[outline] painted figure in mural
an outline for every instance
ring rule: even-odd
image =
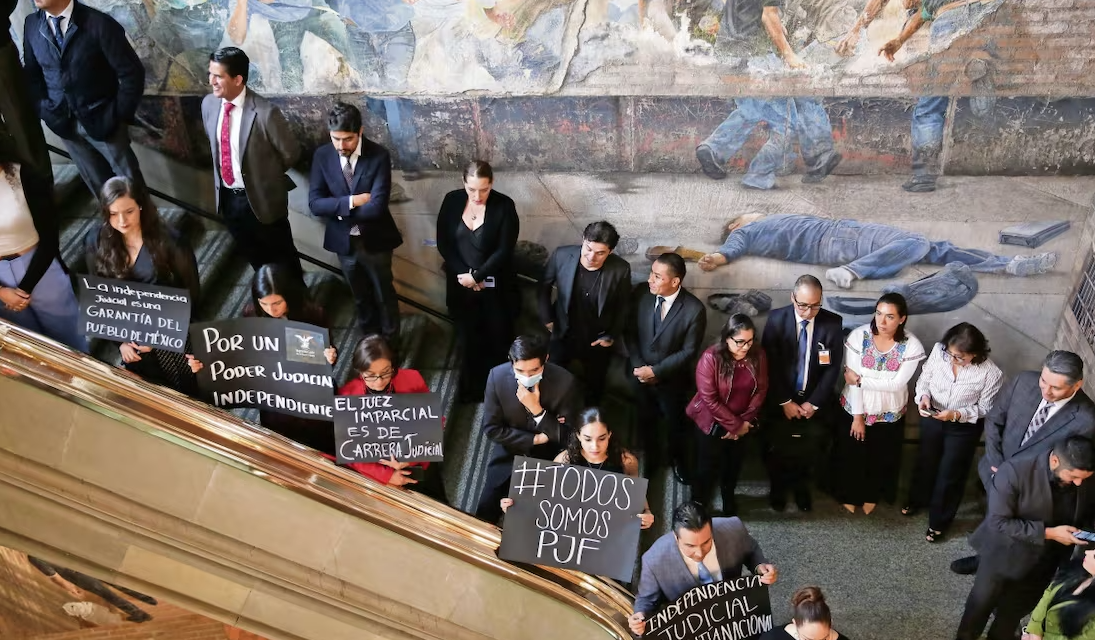
[[[971,271],[985,273],[1004,273],[1016,276],[1028,276],[1046,273],[1056,265],[1057,253],[1041,253],[1033,255],[1003,256],[982,250],[960,248],[947,241],[932,241],[920,234],[887,225],[792,214],[746,214],[730,221],[725,242],[715,253],[704,255],[698,262],[702,270],[709,271],[744,256],[757,256],[798,263],[831,266],[826,272],[826,278],[843,288],[849,288],[856,279],[883,279],[896,276],[906,267],[920,263],[943,265],[957,262],[968,266]]]
[[[930,50],[944,49],[955,37],[972,29],[1001,4],[1002,0],[969,0],[954,2],[947,0],[903,0],[909,15],[898,36],[886,43],[878,53],[892,62],[905,43],[925,24],[930,22]],[[944,96],[927,96],[919,99],[912,113],[911,136],[913,176],[901,186],[906,191],[916,193],[935,191],[937,177],[941,171],[940,158],[942,152],[944,128],[949,99]],[[843,55],[852,55],[862,33],[878,15],[889,0],[870,0],[854,26],[838,45],[837,52]]]
[[[736,98],[736,109],[696,149],[697,158],[705,175],[714,179],[726,178],[724,166],[741,148],[759,124],[766,123],[768,127],[768,139],[749,164],[742,185],[758,189],[774,188],[776,174],[791,156],[793,144],[792,136],[796,136],[807,168],[803,183],[821,182],[839,163],[842,156],[834,150],[831,125],[827,114],[818,100],[809,98],[758,99],[753,98]],[[805,68],[805,64],[789,44],[781,13],[783,0],[747,0],[743,2],[726,1],[718,24],[715,45],[717,54],[742,60],[767,53],[774,47],[786,67],[793,69]]]

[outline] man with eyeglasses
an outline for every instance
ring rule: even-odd
[[[842,318],[822,308],[823,287],[819,279],[809,274],[798,277],[790,297],[793,304],[771,311],[764,327],[761,342],[768,359],[769,389],[765,405],[770,428],[761,430],[764,446],[764,458],[770,478],[769,503],[776,512],[785,510],[787,490],[793,493],[796,504],[801,511],[809,511],[813,507],[809,484],[812,461],[822,447],[828,418],[833,407],[843,356]]]

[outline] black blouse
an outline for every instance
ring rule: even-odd
[[[177,233],[169,228],[167,245],[170,274],[157,274],[147,245],[142,247],[128,273],[123,279],[128,281],[187,289],[190,294],[192,309],[196,309],[200,295],[200,279],[194,251],[186,243],[181,241]],[[102,224],[90,228],[85,238],[86,269],[89,273],[103,277],[108,277],[96,271],[96,259],[99,247],[99,241]]]
[[[513,200],[500,192],[492,190],[486,202],[483,225],[461,241],[462,229],[469,231],[461,218],[468,201],[468,194],[462,189],[450,192],[446,195],[438,214],[436,236],[438,250],[444,260],[447,273],[452,276],[474,270],[473,276],[478,283],[491,276],[505,278],[512,276],[512,259],[520,228],[520,223]],[[481,255],[465,255],[461,248],[463,244],[465,252],[474,246]],[[468,261],[482,257],[482,263],[477,267]]]

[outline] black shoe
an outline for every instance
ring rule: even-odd
[[[812,511],[812,497],[809,491],[795,491],[795,502],[800,512],[808,512]]]
[[[673,475],[677,481],[684,485],[690,486],[691,484],[690,478],[682,470],[678,465],[673,465]]]
[[[823,165],[817,170],[807,172],[802,178],[802,182],[808,184],[819,183],[832,172],[842,159],[842,155],[834,151]]]
[[[777,512],[782,512],[785,510],[787,502],[785,496],[771,493],[769,494],[768,503],[772,509]]]
[[[923,175],[919,176],[914,176],[902,185],[903,190],[912,193],[921,193],[932,192],[936,190],[936,177],[931,175]]]
[[[142,610],[138,610],[128,616],[126,620],[137,623],[141,623],[146,622],[152,620],[152,616],[146,612]]]
[[[727,175],[725,171],[717,162],[714,157],[713,152],[707,145],[701,145],[696,148],[696,156],[701,166],[703,173],[712,179],[719,180],[726,178]]]
[[[963,557],[952,562],[950,566],[951,571],[960,575],[972,575],[976,573],[979,565],[979,556],[974,555],[974,556]]]

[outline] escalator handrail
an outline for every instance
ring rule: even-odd
[[[203,209],[198,206],[165,193],[151,187],[146,187],[150,195],[173,205],[199,217],[224,225],[224,220],[220,217]],[[398,301],[451,324],[454,322],[451,316],[424,304],[399,294],[397,294]],[[297,255],[299,259],[337,275],[341,276],[342,272],[340,269],[298,250]],[[71,159],[71,155],[66,151],[51,144],[47,144],[49,151],[66,158]]]
[[[235,466],[289,490],[403,536],[518,583],[584,613],[617,640],[630,640],[625,621],[633,605],[632,596],[616,583],[575,571],[539,566],[517,566],[496,558],[501,538],[499,529],[415,492],[392,488],[331,463],[314,451],[221,410],[166,388],[156,386],[121,368],[114,367],[0,319],[0,374],[32,385],[54,395],[60,396],[160,437],[170,436],[187,442],[193,450]]]

